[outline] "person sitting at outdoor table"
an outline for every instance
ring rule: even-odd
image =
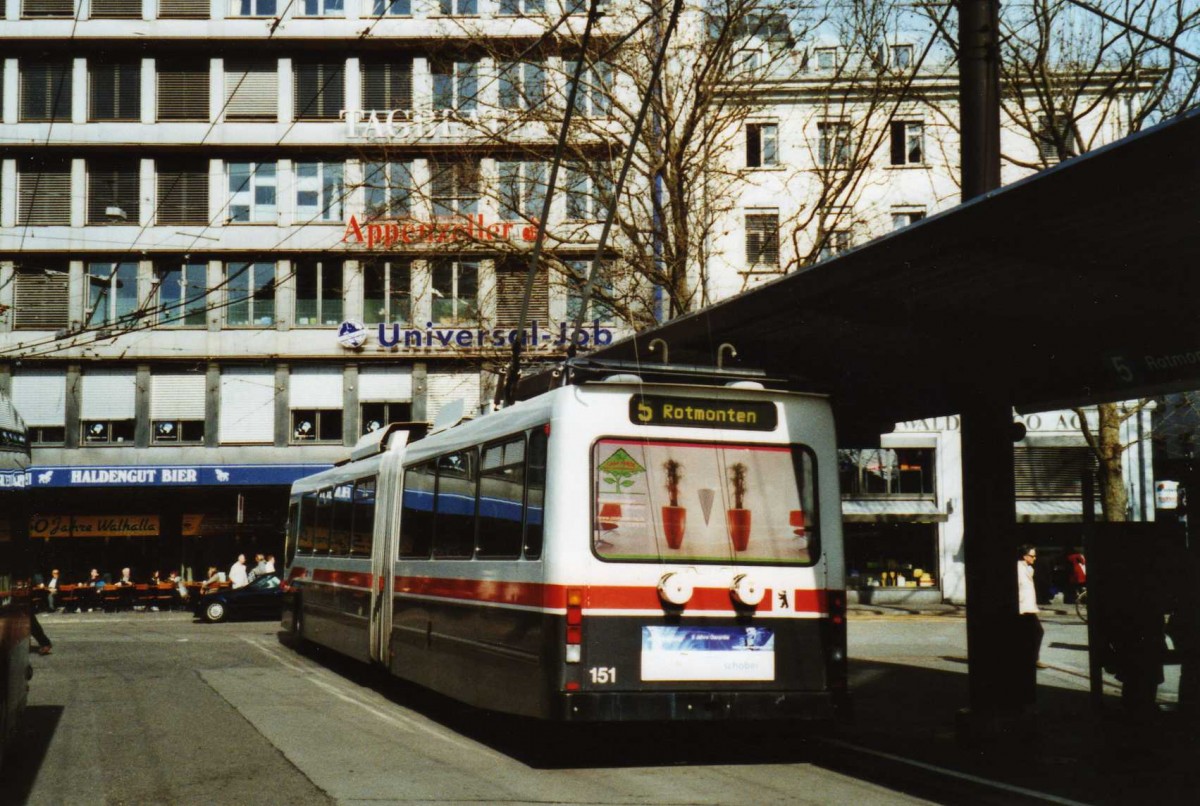
[[[188,599],[189,593],[182,577],[176,572],[173,569],[169,574],[167,581],[178,591],[181,601],[186,602]]]
[[[258,553],[255,557],[256,563],[254,567],[250,572],[248,578],[250,581],[268,573],[268,569],[264,554]]]
[[[102,589],[105,583],[97,569],[94,568],[90,570],[89,579],[85,584],[98,590]]]
[[[128,566],[122,569],[120,580],[119,578],[115,584],[121,587],[131,587],[135,584],[131,577],[131,570]]]
[[[221,572],[214,566],[209,566],[208,570],[207,577],[201,584],[201,591],[203,592],[212,585],[214,587],[225,582],[225,574]]]
[[[157,570],[152,571],[151,576],[149,580],[149,584],[153,586],[159,585],[162,581],[160,576],[160,572],[156,569]]]

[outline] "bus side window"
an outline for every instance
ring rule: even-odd
[[[543,511],[547,473],[547,436],[545,427],[539,427],[530,432],[527,455],[525,528],[524,551],[526,559],[537,559],[541,556],[543,544]]]
[[[404,475],[399,553],[402,558],[429,559],[432,546],[434,521],[433,514],[434,495],[436,487],[436,470],[432,461],[405,469]]]
[[[484,446],[480,474],[478,557],[518,559],[521,552],[525,465],[525,441],[522,436],[505,442]]]
[[[333,491],[331,487],[318,491],[316,502],[316,516],[314,522],[314,540],[313,549],[314,553],[323,554],[328,553],[330,546],[331,520],[333,505]]]
[[[314,490],[303,494],[301,501],[298,530],[297,549],[301,553],[310,554],[313,550],[315,540],[314,536],[316,524],[317,494]]]
[[[471,558],[474,552],[477,492],[475,471],[477,463],[476,453],[474,448],[442,456],[437,461],[437,484],[434,535],[434,556],[441,558]]]
[[[286,542],[284,556],[284,562],[285,566],[291,564],[296,552],[299,533],[300,521],[300,506],[298,501],[293,501],[289,503],[288,514],[288,522],[286,536]]]
[[[332,521],[330,543],[330,554],[338,556],[346,556],[350,551],[351,503],[352,486],[348,484],[343,484],[334,489],[333,496]]]
[[[372,552],[375,511],[375,501],[376,481],[375,477],[358,480],[353,487],[352,526],[350,552],[352,556],[370,556]]]

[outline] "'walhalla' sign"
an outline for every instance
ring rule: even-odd
[[[469,215],[451,219],[422,222],[406,220],[379,220],[361,224],[356,216],[352,215],[347,222],[343,236],[343,243],[363,246],[367,249],[390,249],[400,245],[461,243],[486,243],[517,240],[529,242],[536,240],[537,223],[501,222],[487,223],[483,215]]]

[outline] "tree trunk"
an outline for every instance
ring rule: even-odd
[[[1121,441],[1120,428],[1123,419],[1117,403],[1105,403],[1097,405],[1098,421],[1095,449],[1099,464],[1099,483],[1102,507],[1102,519],[1107,522],[1123,522],[1127,520],[1127,495],[1124,483],[1122,464],[1123,445]]]

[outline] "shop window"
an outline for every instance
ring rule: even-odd
[[[205,424],[204,420],[152,420],[152,441],[156,444],[200,444],[204,442]]]
[[[158,225],[187,224],[207,224],[209,220],[209,164],[207,159],[194,159],[159,161],[157,165],[157,197],[156,216]]]
[[[273,224],[277,223],[276,164],[272,162],[257,163],[253,162],[231,162],[226,164],[229,199],[228,205],[229,221],[241,223],[266,223]]]
[[[72,60],[65,60],[30,63],[22,59],[19,64],[20,82],[20,112],[19,119],[24,122],[61,121],[70,122],[72,114]]]
[[[271,326],[275,325],[276,264],[272,262],[256,262],[252,263],[230,263],[225,265],[226,311],[225,324],[231,326],[244,326],[248,325]]]
[[[546,89],[545,66],[540,62],[524,62],[504,61],[499,63],[498,80],[499,101],[502,109],[511,110],[531,110],[542,106],[546,99]]]
[[[297,162],[296,167],[296,214],[301,224],[317,221],[341,221],[343,217],[344,187],[344,162]]]
[[[612,190],[612,180],[609,162],[599,160],[590,163],[585,167],[579,164],[567,165],[564,188],[566,199],[566,219],[578,221],[600,221],[606,217],[607,203],[611,200]]]
[[[90,160],[86,162],[87,172],[87,225],[107,225],[138,224],[140,216],[140,161],[136,159],[108,160]]]
[[[779,243],[779,216],[777,212],[761,212],[745,214],[745,256],[746,266],[748,270],[762,269],[777,270],[780,264]]]
[[[393,261],[371,261],[364,265],[364,317],[369,324],[388,322],[407,323],[411,321],[411,260],[397,260]]]
[[[479,62],[477,58],[436,56],[430,59],[430,69],[432,80],[432,104],[434,110],[454,110],[462,112],[474,111],[478,106]]]
[[[332,62],[330,63],[298,63],[294,65],[294,115],[296,120],[337,120],[344,107],[344,62]]]
[[[343,319],[343,266],[340,260],[315,261],[311,260],[301,260],[296,263],[295,272],[296,284],[295,325],[338,325]]]
[[[380,110],[411,109],[413,92],[412,79],[412,57],[405,56],[383,61],[369,61],[364,59],[360,65],[363,108],[367,110]]]
[[[205,326],[207,319],[207,264],[202,262],[192,263],[167,262],[154,266],[156,297],[154,304],[158,326],[175,327],[196,327]]]
[[[132,444],[134,440],[135,420],[82,421],[82,436],[84,443],[89,445],[100,444],[120,444],[125,443]]]
[[[868,525],[846,524],[845,529],[844,548],[846,560],[847,587],[854,589],[935,587],[939,582],[939,570],[937,552],[938,539],[936,524],[890,524],[879,523]]]
[[[479,263],[473,262],[440,259],[432,261],[432,321],[437,324],[470,324],[478,321],[479,314],[478,295],[478,283]]]
[[[451,217],[457,215],[470,215],[478,212],[480,193],[480,165],[476,159],[458,162],[430,162],[432,190],[433,213],[435,217]]]
[[[60,159],[23,158],[17,161],[18,213],[18,223],[22,225],[66,225],[70,223],[71,171],[71,159]]]
[[[613,66],[605,62],[595,62],[585,66],[580,75],[580,83],[575,98],[575,113],[585,116],[603,117],[610,114],[611,110],[613,87]],[[577,60],[566,59],[563,63],[564,78],[563,83],[564,101],[568,96],[571,82],[575,72]]]
[[[746,167],[773,167],[778,165],[778,125],[773,123],[754,123],[746,125]]]
[[[900,121],[892,121],[890,129],[890,161],[892,165],[919,165],[925,162],[924,148],[924,127],[922,122]]]
[[[372,9],[372,14],[377,17],[388,16],[411,16],[411,0],[373,0]]]
[[[362,435],[375,432],[392,422],[410,422],[412,418],[412,404],[408,402],[363,402],[361,406],[360,431]]]
[[[92,262],[87,265],[88,296],[87,327],[97,327],[127,322],[131,320],[138,311],[137,279],[138,263],[130,261],[117,263],[103,262]]]
[[[541,216],[545,198],[547,175],[547,164],[540,161],[500,161],[497,165],[498,171],[500,216],[502,220],[511,221],[536,220]]]
[[[296,444],[321,443],[341,443],[343,439],[342,426],[344,413],[340,410],[294,409],[291,413],[291,441]]]
[[[210,106],[209,61],[169,61],[161,59],[156,62],[157,108],[157,120],[162,121],[209,121]]]
[[[414,182],[412,172],[413,166],[412,162],[403,162],[364,163],[365,214],[371,220],[381,218],[405,218],[410,216]]]
[[[55,330],[67,327],[69,323],[69,278],[66,263],[47,266],[29,266],[18,269],[13,273],[14,303],[11,313],[14,330]]]
[[[136,61],[120,63],[93,63],[89,60],[89,118],[94,121],[140,121],[141,89],[141,63]],[[139,0],[137,11],[139,18],[141,9]]]
[[[932,497],[935,493],[934,465],[935,451],[931,448],[905,448],[901,449],[843,449],[838,451],[841,488],[843,496],[891,495],[913,497]]]
[[[300,6],[299,15],[307,17],[342,17],[344,13],[344,0],[303,0]]]

